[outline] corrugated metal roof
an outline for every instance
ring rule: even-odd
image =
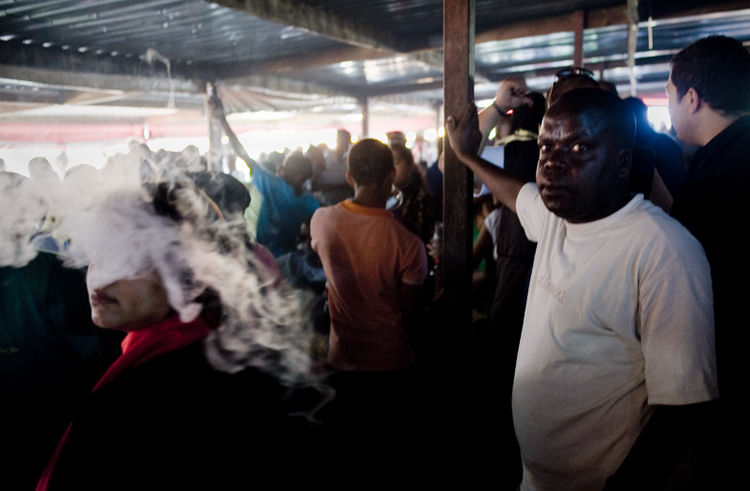
[[[61,103],[148,106],[166,105],[172,90],[177,108],[202,109],[203,83],[218,80],[230,102],[226,107],[236,110],[311,110],[325,104],[339,104],[346,113],[358,99],[366,97],[388,100],[397,95],[399,101],[433,108],[441,99],[442,0],[277,0],[269,2],[178,0],[0,0],[0,115],[6,118],[19,107]],[[572,64],[573,34],[569,25],[540,27],[550,18],[562,19],[576,9],[586,9],[592,17],[605,17],[600,26],[585,30],[584,63],[627,91],[629,86],[628,69],[624,68],[628,35],[620,13],[624,0],[476,0],[476,30],[479,41],[475,48],[478,98],[492,96],[495,82],[512,75],[526,76],[532,86],[544,90],[557,69]],[[750,10],[735,10],[742,2],[729,3],[727,12],[706,13],[722,6],[706,0],[641,1],[640,18],[653,14],[657,20],[640,22],[636,74],[640,88],[660,93],[668,73],[668,61],[677,50],[708,34],[726,34],[750,43]],[[150,48],[169,60],[172,82],[166,80],[166,65],[157,59],[151,64],[145,55]],[[702,8],[687,16],[669,17],[690,8]]]

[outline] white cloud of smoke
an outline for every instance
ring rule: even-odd
[[[221,311],[221,325],[204,343],[207,359],[218,370],[233,372],[255,365],[289,383],[301,382],[309,371],[308,347],[310,338],[307,314],[298,293],[291,291],[253,246],[245,242],[243,218],[216,219],[216,209],[203,193],[194,186],[183,169],[195,166],[194,158],[186,166],[184,154],[162,154],[153,158],[138,148],[129,154],[114,158],[98,173],[87,170],[70,176],[63,182],[37,182],[8,174],[0,174],[0,266],[23,266],[37,254],[30,239],[39,232],[43,218],[56,224],[53,233],[59,244],[66,243],[64,254],[70,265],[91,264],[88,282],[91,289],[101,288],[121,279],[138,278],[156,268],[162,280],[171,306],[185,323],[206,310]],[[161,176],[159,182],[143,187],[140,182],[145,169],[147,174]]]

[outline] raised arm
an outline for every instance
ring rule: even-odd
[[[446,131],[451,147],[461,161],[475,173],[487,186],[497,200],[515,212],[516,199],[521,188],[525,185],[524,181],[493,165],[477,155],[478,150],[482,140],[482,135],[480,131],[477,110],[474,103],[469,103],[458,123],[452,115],[448,117],[446,123]]]
[[[251,171],[254,169],[257,164],[254,159],[250,158],[245,149],[227,122],[221,101],[217,95],[214,95],[208,98],[208,105],[211,111],[211,117],[215,119],[221,126],[228,138],[231,146],[236,155],[246,162]]]
[[[479,129],[483,137],[478,153],[482,151],[486,145],[490,133],[495,126],[500,122],[503,117],[508,117],[506,114],[508,110],[515,109],[523,105],[531,105],[533,101],[527,96],[530,91],[523,78],[510,78],[502,81],[498,89],[493,104],[482,110],[479,114]]]

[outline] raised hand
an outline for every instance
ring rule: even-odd
[[[482,135],[479,129],[479,124],[476,105],[471,101],[464,111],[458,123],[453,116],[449,116],[446,121],[446,131],[450,142],[450,146],[459,158],[470,155],[477,155],[482,139]]]

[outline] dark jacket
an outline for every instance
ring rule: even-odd
[[[251,369],[232,375],[215,371],[206,363],[200,342],[157,357],[124,372],[92,394],[72,424],[72,428],[51,479],[49,489],[230,489],[292,484],[307,477],[309,431],[305,420],[290,418],[285,400],[286,390],[267,374]]]

